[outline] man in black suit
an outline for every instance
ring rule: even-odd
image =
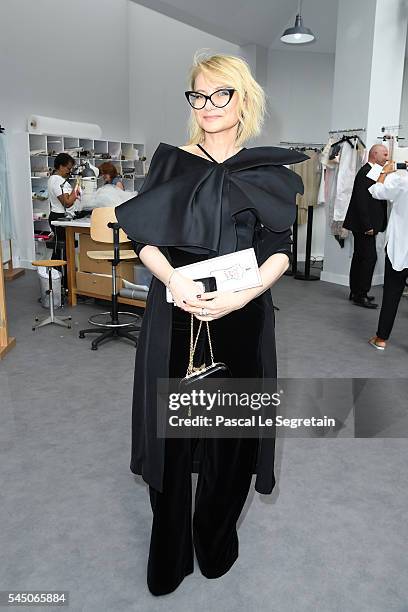
[[[378,144],[370,148],[368,162],[360,169],[355,178],[351,199],[345,219],[342,227],[352,231],[354,238],[354,251],[350,269],[350,299],[354,304],[364,307],[374,309],[379,306],[372,301],[374,298],[368,295],[371,286],[374,269],[377,260],[376,241],[376,233],[385,231],[387,223],[387,201],[374,199],[368,190],[375,182],[366,176],[375,163],[384,166],[388,158],[388,150],[386,146]]]

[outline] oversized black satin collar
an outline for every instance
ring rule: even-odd
[[[244,210],[252,210],[260,222],[271,230],[281,232],[292,226],[296,213],[296,193],[303,193],[303,184],[300,176],[283,165],[305,161],[309,157],[297,151],[268,146],[245,148],[220,163],[194,154],[162,141],[153,154],[148,174],[138,195],[115,208],[118,221],[128,236],[136,242],[158,246],[198,247],[204,250],[222,254],[234,251],[236,244],[234,216]]]
[[[292,149],[270,146],[263,146],[247,148],[245,147],[232,156],[222,162],[212,161],[206,157],[200,156],[168,143],[161,142],[155,152],[170,151],[175,151],[187,155],[191,158],[196,158],[199,162],[203,162],[207,165],[212,164],[223,166],[232,169],[241,169],[245,164],[245,167],[255,165],[289,165],[302,162],[310,157],[301,152]]]

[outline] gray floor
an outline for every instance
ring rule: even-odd
[[[89,340],[78,340],[77,333],[97,306],[83,304],[72,310],[73,330],[50,327],[31,332],[32,316],[42,308],[37,302],[38,290],[35,273],[29,273],[7,286],[10,326],[18,344],[0,365],[1,411],[0,446],[2,489],[0,544],[0,590],[68,590],[71,610],[122,612],[137,610],[224,611],[331,612],[408,612],[407,508],[408,504],[407,441],[403,439],[279,439],[277,445],[277,474],[280,481],[271,496],[261,496],[252,489],[239,522],[240,556],[229,573],[213,581],[202,576],[197,566],[173,594],[156,598],[147,591],[145,579],[151,520],[146,484],[129,472],[131,391],[135,350],[125,343],[109,343],[95,352],[89,350]],[[276,289],[279,366],[281,376],[308,377],[406,377],[408,360],[408,300],[403,300],[388,350],[384,354],[367,345],[367,338],[375,332],[378,313],[353,306],[346,299],[346,289],[323,282],[305,283],[285,276]],[[373,291],[380,298],[380,287]]]

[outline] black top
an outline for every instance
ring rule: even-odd
[[[387,223],[387,201],[374,199],[368,189],[376,182],[366,176],[372,167],[367,162],[358,172],[355,178],[352,194],[346,216],[343,223],[343,227],[357,233],[364,233],[370,229],[374,229],[374,233],[385,231]]]
[[[115,208],[118,221],[130,239],[139,244],[139,250],[146,244],[157,246],[174,246],[195,253],[207,253],[210,257],[224,254],[252,246],[254,231],[263,226],[277,234],[289,231],[296,215],[296,193],[303,193],[303,184],[299,175],[282,165],[296,163],[309,158],[297,151],[267,146],[242,149],[221,163],[193,154],[167,143],[160,143],[153,155],[148,174],[137,196]]]

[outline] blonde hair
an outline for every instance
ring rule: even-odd
[[[194,90],[196,77],[201,73],[212,80],[220,80],[224,84],[232,87],[236,90],[234,94],[238,96],[238,109],[239,123],[237,129],[236,146],[242,146],[244,142],[256,136],[260,133],[264,120],[266,107],[265,94],[262,88],[253,77],[248,63],[241,57],[223,54],[209,55],[198,51],[194,56],[189,75],[189,89]],[[194,144],[204,142],[205,131],[198,125],[193,108],[188,123],[189,139],[188,144]]]

